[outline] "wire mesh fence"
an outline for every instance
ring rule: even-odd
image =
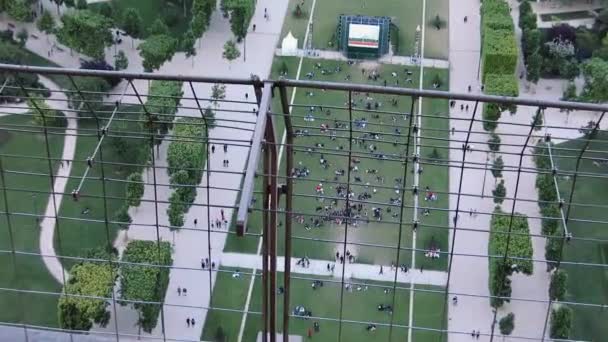
[[[2,65],[0,129],[0,258],[2,265],[0,301],[7,309],[1,320],[7,340],[161,340],[165,341],[242,340],[289,340],[314,336],[323,340],[361,340],[456,341],[473,338],[485,340],[597,340],[604,328],[607,284],[605,216],[606,154],[603,121],[605,105],[542,101],[390,87],[287,80],[223,79]],[[53,85],[59,76],[73,85],[67,90]],[[515,313],[515,329],[507,330],[509,312]],[[487,113],[503,113],[497,122]]]

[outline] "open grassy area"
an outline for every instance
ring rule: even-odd
[[[422,18],[422,0],[406,1],[378,0],[379,1],[353,0],[351,1],[317,1],[314,9],[313,26],[313,47],[317,49],[336,49],[335,44],[329,45],[332,40],[337,28],[339,14],[344,14],[378,16],[386,16],[391,17],[392,22],[398,28],[397,39],[399,48],[398,55],[413,55],[415,47],[415,32],[418,25],[426,27],[425,38],[425,56],[429,58],[447,58],[448,39],[447,23],[448,17],[448,0],[427,0],[425,18]],[[312,1],[290,0],[281,36],[282,39],[290,30],[298,40],[299,47],[303,46]],[[442,30],[436,30],[430,26],[430,20],[438,15],[445,21],[446,25]],[[294,13],[297,5],[301,5],[302,15],[298,17]]]
[[[143,21],[143,25],[146,31],[157,18],[161,18],[167,25],[175,37],[180,37],[188,30],[192,15],[191,8],[192,0],[169,1],[165,0],[112,0],[111,5],[113,8],[113,18],[119,25],[122,21],[124,11],[129,8],[137,9]],[[89,4],[89,8],[94,11],[99,11],[100,3]],[[144,32],[144,37],[147,37],[147,32]],[[183,7],[185,1],[185,12]]]
[[[559,188],[565,202],[592,205],[596,206],[573,206],[570,212],[570,219],[567,227],[574,237],[590,240],[583,241],[574,239],[565,245],[563,260],[570,262],[579,262],[593,264],[603,264],[604,266],[586,266],[562,264],[561,268],[567,271],[569,278],[566,301],[608,305],[608,272],[605,266],[608,263],[608,232],[605,224],[595,222],[608,221],[608,215],[605,208],[608,204],[608,193],[597,189],[608,189],[608,179],[604,178],[608,173],[608,166],[603,162],[598,162],[592,159],[597,158],[603,160],[607,159],[608,143],[608,133],[602,131],[590,144],[587,151],[581,161],[579,173],[603,174],[599,177],[594,177],[579,175],[574,192],[573,198],[569,198],[572,185],[572,179],[560,178]],[[594,307],[575,305],[569,305],[573,310],[573,333],[570,337],[577,340],[597,340],[598,336],[606,336],[608,332],[608,311]],[[586,142],[576,139],[557,145],[558,148],[569,148],[573,151],[559,151],[559,155],[573,156],[575,158],[556,158],[557,168],[563,171],[575,171],[576,158]],[[601,241],[592,241],[594,238]]]
[[[411,109],[410,99],[406,97],[399,98],[397,106],[390,104],[391,97],[370,95],[384,107],[380,108],[394,113],[373,118],[371,113],[360,109],[364,106],[363,94],[356,94],[352,96],[357,105],[351,119],[367,119],[366,129],[354,129],[353,138],[362,137],[365,132],[379,132],[379,139],[367,138],[367,146],[353,144],[353,158],[359,159],[358,172],[353,172],[350,180],[355,202],[358,195],[366,192],[372,195],[371,204],[365,204],[357,228],[349,224],[346,240],[350,243],[373,243],[384,247],[365,247],[361,245],[349,245],[349,250],[356,255],[360,262],[389,264],[397,260],[396,249],[399,239],[399,220],[401,216],[399,206],[389,206],[390,199],[401,199],[401,194],[395,192],[396,179],[406,177],[406,188],[411,187],[413,180],[413,166],[411,162],[406,173],[401,162],[389,159],[414,153],[413,144],[408,147],[407,134],[410,120],[404,120],[404,114]],[[316,108],[313,113],[315,121],[305,121],[310,106],[321,104],[327,108],[344,106],[348,101],[345,93],[325,91],[310,91],[298,88],[292,113],[295,130],[308,130],[309,135],[296,138],[295,167],[308,169],[310,173],[294,182],[294,206],[297,216],[305,216],[305,223],[294,223],[293,256],[333,260],[335,252],[345,239],[345,226],[332,221],[324,222],[320,228],[314,228],[314,215],[324,215],[317,207],[331,206],[331,197],[337,197],[335,187],[347,183],[347,175],[337,176],[335,172],[342,169],[348,170],[348,156],[342,149],[349,148],[348,129],[336,129],[336,140],[331,140],[329,134],[319,131],[322,123],[334,129],[336,123],[346,124],[349,119],[348,110],[330,109],[330,116]],[[422,108],[423,114],[423,127],[429,127],[428,131],[423,130],[421,156],[428,158],[436,148],[441,158],[446,156],[445,141],[433,139],[445,137],[448,131],[447,112],[447,101],[424,99]],[[434,247],[447,250],[447,230],[433,227],[447,227],[448,219],[447,212],[432,210],[432,208],[448,208],[447,196],[439,196],[437,201],[425,202],[421,192],[420,203],[431,207],[431,214],[420,218],[424,227],[418,230],[417,249]],[[384,84],[382,80],[372,81],[360,72],[361,65],[348,65],[342,62],[314,60],[304,60],[301,76],[314,71],[316,80],[344,82],[345,75],[350,75],[352,83]],[[422,190],[427,186],[434,191],[444,192],[448,189],[447,168],[426,162],[419,182]],[[396,80],[400,80],[399,85],[416,87],[419,78],[417,69],[410,68],[412,83],[405,83],[404,66],[380,65],[376,68],[389,85],[395,85]],[[413,200],[411,194],[406,193],[403,213],[401,247],[410,248],[412,244],[412,232],[411,225]],[[230,234],[225,250],[255,254],[259,240],[255,237],[239,238]],[[445,269],[446,260],[425,259],[421,251],[417,264],[426,268]],[[431,87],[436,73],[447,86],[447,71],[427,69],[424,87]],[[255,210],[250,219],[250,232],[260,233],[261,215]],[[323,68],[334,70],[339,64],[342,68],[341,72],[322,76],[315,63],[321,63]],[[377,152],[386,155],[385,159],[373,158],[369,152],[370,140],[377,148]],[[380,222],[372,218],[372,207],[383,207],[383,218]],[[407,251],[399,256],[400,263],[410,264],[411,252]],[[315,185],[324,183],[324,199],[315,195]],[[283,229],[279,222],[279,254],[283,253]],[[296,59],[290,58],[285,61],[290,73],[294,68]],[[326,169],[318,162],[322,154],[331,166]],[[344,207],[345,200],[341,199],[333,207],[339,209]],[[261,203],[259,195],[254,208],[261,209]],[[377,174],[365,172],[372,169],[379,170]],[[281,65],[282,59],[275,60],[275,66]],[[392,72],[399,73],[398,77],[391,77]],[[285,175],[283,159],[281,175]],[[376,177],[384,177],[380,182]]]
[[[106,138],[92,168],[84,182],[79,200],[75,202],[70,194],[72,190],[76,189],[87,167],[87,159],[94,151],[98,141],[95,121],[91,119],[79,120],[79,137],[71,172],[71,178],[66,185],[66,193],[59,214],[62,218],[56,226],[55,247],[58,254],[69,256],[83,256],[88,249],[113,244],[118,228],[115,224],[105,222],[106,212],[109,220],[113,220],[115,211],[124,204],[125,186],[124,179],[136,169],[131,166],[114,164],[118,163],[130,163],[131,161],[122,159],[111,142],[111,138]],[[138,122],[130,122],[123,128],[114,127],[114,134],[121,135],[120,131],[131,132],[136,132],[140,129]],[[130,113],[139,111],[140,106],[121,106],[120,110]],[[68,267],[72,266],[75,262],[71,260],[62,260],[63,264]],[[140,139],[128,139],[133,144],[142,144]],[[105,187],[101,179],[102,173],[102,167],[105,174]],[[113,107],[106,107],[101,111],[110,112]],[[79,219],[91,220],[84,224]],[[133,115],[125,113],[130,119],[134,119]],[[104,125],[106,120],[101,120],[100,125]],[[104,163],[100,163],[102,155]]]
[[[0,186],[6,189],[6,201],[4,191],[0,190],[0,211],[4,212],[8,211],[12,215],[0,214],[0,257],[0,287],[36,291],[60,292],[61,287],[46,269],[40,256],[19,254],[14,255],[8,251],[13,250],[32,253],[39,253],[39,227],[35,217],[25,215],[43,215],[52,186],[49,176],[49,165],[54,175],[59,165],[58,161],[47,162],[47,143],[41,128],[23,126],[32,124],[32,117],[23,115],[0,116],[0,150],[4,181],[0,177]],[[52,295],[22,294],[6,291],[0,291],[0,316],[0,321],[57,327],[58,323],[57,318],[57,297]],[[49,129],[48,144],[51,158],[60,158],[63,147],[63,128]],[[9,127],[20,131],[8,131]]]
[[[378,304],[392,305],[395,294],[395,303],[393,307],[393,323],[392,340],[407,340],[408,311],[410,298],[409,284],[400,284],[395,293],[384,291],[387,287],[392,291],[392,284],[359,280],[352,280],[353,283],[362,284],[359,289],[354,284],[351,291],[345,289],[343,295],[342,319],[349,322],[342,322],[341,338],[346,341],[388,340],[389,328],[381,325],[391,323],[391,315],[377,310]],[[290,334],[306,338],[308,329],[313,327],[313,322],[319,322],[319,332],[314,334],[313,339],[323,341],[338,341],[339,324],[336,320],[340,318],[341,283],[336,278],[320,277],[324,284],[314,291],[309,276],[293,274],[291,284],[290,312],[299,304],[321,319],[306,319],[291,317],[290,322]],[[232,289],[228,291],[214,291],[212,305],[224,309],[243,310],[250,281],[250,275],[243,275],[234,279],[231,273],[219,273],[215,288]],[[413,326],[417,328],[431,328],[438,329],[442,326],[444,301],[442,293],[416,291],[414,295],[414,309]],[[237,337],[242,318],[242,313],[224,310],[211,310],[208,314],[202,336],[204,340],[211,340],[220,325],[227,336],[227,341],[233,341]],[[243,340],[254,341],[261,328],[261,315],[248,313]],[[261,279],[258,271],[252,294],[249,311],[261,312]],[[414,341],[442,341],[437,333],[414,329],[413,334]],[[369,323],[377,324],[377,329],[374,333],[365,330]],[[279,313],[282,312],[283,298],[280,294],[277,298]],[[415,289],[440,291],[441,288],[423,286]],[[282,331],[282,318],[278,317],[277,328]],[[277,274],[278,287],[283,281],[282,274]],[[361,321],[367,323],[351,323],[354,321]],[[241,272],[250,272],[250,270],[241,270]]]

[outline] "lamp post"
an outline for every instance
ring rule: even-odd
[[[482,188],[482,198],[486,197],[485,196],[485,186],[487,173],[489,158],[489,152],[486,152],[486,161],[484,170],[484,174]]]

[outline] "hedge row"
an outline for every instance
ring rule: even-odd
[[[509,4],[503,0],[485,0],[481,9],[481,15],[482,25],[481,29],[482,41],[482,54],[481,58],[482,68],[482,80],[486,94],[509,96],[518,96],[518,80],[514,77],[517,64],[518,54],[513,21],[511,17]],[[497,127],[497,123],[504,108],[496,104],[485,104],[483,112],[484,124],[484,129],[492,131]],[[510,108],[513,113],[516,108]]]
[[[534,154],[534,159],[537,169],[541,172],[537,173],[535,185],[538,191],[539,201],[538,203],[542,218],[541,220],[542,234],[547,237],[547,241],[545,249],[545,257],[547,261],[547,269],[554,269],[556,260],[559,258],[561,249],[561,242],[563,235],[561,227],[561,214],[558,203],[558,195],[555,186],[553,176],[551,172],[552,168],[547,146],[545,142],[541,142],[535,147]]]
[[[170,203],[167,213],[169,217],[169,222],[172,227],[179,227],[183,226],[183,215],[189,208],[195,199],[196,193],[196,187],[200,182],[206,158],[205,125],[204,119],[194,118],[183,118],[176,122],[173,134],[177,139],[171,142],[167,151],[168,171],[170,178],[170,182],[175,191],[170,198]]]
[[[490,257],[489,266],[489,275],[490,291],[492,296],[509,297],[511,293],[509,276],[514,272],[523,272],[524,274],[531,275],[533,271],[532,255],[533,251],[529,230],[527,216],[517,213],[512,216],[505,213],[497,207],[492,216],[490,230],[490,237],[488,249]],[[493,307],[498,307],[509,299],[496,298],[492,298],[491,302]]]
[[[90,330],[92,326],[93,322],[104,326],[109,322],[110,314],[106,309],[109,304],[106,300],[94,298],[69,296],[76,295],[107,298],[111,297],[112,290],[117,276],[116,269],[108,263],[99,263],[85,262],[73,266],[70,271],[70,277],[64,289],[67,295],[63,295],[59,298],[58,305],[58,314],[59,324],[62,329],[79,330]]]
[[[125,300],[153,302],[159,302],[159,304],[143,303],[135,303],[134,306],[140,313],[140,317],[139,324],[144,331],[150,333],[156,326],[159,314],[168,285],[169,281],[169,269],[167,266],[172,266],[171,248],[169,242],[141,241],[132,241],[127,246],[121,260],[126,263],[121,265],[121,298]],[[143,265],[132,265],[134,264],[145,264]]]
[[[482,53],[483,77],[484,83],[489,73],[490,74],[514,74],[516,68],[518,55],[517,54],[517,46],[513,30],[498,29],[486,29],[484,33]]]
[[[495,74],[491,73],[486,75],[484,92],[489,95],[497,95],[515,97],[519,95],[518,81],[514,74]],[[503,110],[508,110],[514,113],[516,109],[514,105],[504,105],[496,103],[485,103],[483,112],[484,128],[485,130],[492,131],[496,128],[498,121]]]

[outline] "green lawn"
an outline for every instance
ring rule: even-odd
[[[341,283],[329,282],[338,278],[318,277],[324,281],[324,286],[316,290],[311,288],[312,280],[305,280],[311,277],[294,273],[291,282],[291,291],[290,306],[303,305],[306,309],[311,311],[313,316],[324,318],[328,320],[308,320],[290,317],[290,334],[306,337],[308,329],[312,327],[314,321],[320,322],[320,331],[312,338],[322,341],[337,341],[339,325],[335,320],[340,318]],[[390,324],[391,316],[387,313],[376,310],[379,304],[392,305],[394,292],[384,293],[385,287],[393,287],[388,283],[357,280],[352,281],[363,285],[359,291],[355,285],[352,291],[344,290],[342,319],[346,321],[360,321],[376,323],[378,327],[374,333],[365,331],[367,323],[342,322],[342,341],[367,341],[371,339],[380,341],[388,339],[389,328],[379,324]],[[218,288],[231,289],[230,291],[214,291],[212,305],[221,309],[243,310],[250,281],[250,276],[242,275],[238,278],[233,278],[231,273],[220,273],[214,286]],[[413,326],[417,328],[429,328],[440,329],[443,322],[443,297],[441,293],[416,291],[414,297],[414,311]],[[207,317],[202,336],[204,340],[213,339],[220,323],[230,342],[236,340],[242,318],[242,313],[223,310],[212,310]],[[409,322],[408,314],[410,297],[409,284],[399,284],[403,289],[396,290],[393,318],[393,324],[407,326]],[[261,318],[259,314],[250,313],[247,317],[243,340],[254,341],[261,328]],[[261,279],[258,271],[254,285],[249,310],[251,312],[261,312]],[[436,333],[415,329],[413,333],[415,341],[441,341]],[[402,341],[407,338],[407,329],[403,327],[393,327],[392,339]],[[279,316],[282,311],[283,297],[279,294],[277,298]],[[440,291],[439,287],[425,287],[417,287],[416,289]],[[283,281],[282,272],[277,275],[278,287]],[[278,317],[277,328],[282,331],[282,318]],[[241,272],[250,272],[250,270],[241,270]]]
[[[47,158],[47,142],[40,128],[22,127],[32,124],[30,116],[12,115],[0,118],[0,156],[4,173],[4,182],[0,178],[0,186],[10,188],[6,193],[8,201],[5,201],[4,193],[0,192],[0,210],[5,213],[7,205],[10,216],[0,214],[0,256],[0,287],[36,291],[61,292],[61,287],[47,271],[40,257],[32,255],[16,255],[14,260],[12,254],[5,252],[12,250],[39,254],[39,227],[34,217],[20,215],[16,213],[43,215],[52,185],[49,177],[49,162],[45,159],[30,159],[25,157]],[[56,327],[58,324],[56,310],[58,297],[50,295],[26,294],[18,294],[6,291],[0,291],[0,307],[6,309],[0,311],[0,321]],[[48,144],[51,158],[59,158],[63,149],[63,128],[49,129]],[[60,162],[50,162],[54,174],[56,172]],[[10,173],[7,171],[37,173],[42,175],[33,175]],[[12,229],[9,229],[8,219],[10,219]],[[21,131],[9,131],[10,127]],[[42,192],[34,195],[33,190]]]
[[[333,109],[330,116],[315,110],[315,122],[306,122],[303,117],[307,114],[310,105],[322,103],[326,106],[343,106],[347,102],[345,93],[314,91],[311,97],[306,89],[298,89],[294,105],[294,129],[308,129],[312,136],[296,138],[295,143],[299,146],[294,157],[294,163],[310,170],[309,177],[300,178],[294,182],[294,191],[297,196],[293,203],[297,215],[305,215],[307,224],[310,215],[315,215],[317,207],[330,205],[329,198],[320,203],[313,188],[319,183],[316,178],[334,182],[335,170],[348,168],[348,156],[336,149],[348,149],[348,131],[337,132],[338,138],[332,141],[317,128],[323,123],[333,128],[336,121],[348,121],[348,111]],[[404,178],[402,162],[365,158],[367,150],[360,146],[353,146],[355,157],[361,160],[358,173],[353,173],[351,181],[353,191],[357,194],[365,192],[372,193],[375,186],[385,186],[389,189],[377,189],[371,200],[385,209],[383,220],[379,222],[372,219],[369,224],[364,223],[355,228],[349,224],[347,241],[352,242],[380,244],[385,247],[368,247],[349,245],[349,250],[357,256],[360,262],[388,264],[396,259],[396,250],[399,233],[399,207],[391,207],[392,213],[387,213],[390,198],[401,198],[392,188],[396,183],[394,178]],[[306,224],[293,223],[293,256],[300,257],[306,255],[311,258],[331,259],[344,240],[345,227],[328,222],[321,228],[306,229]],[[370,113],[354,110],[353,120],[367,117],[369,121],[366,130],[394,134],[397,127],[402,131],[400,136],[383,136],[386,142],[377,142],[378,150],[388,155],[404,155],[406,151],[407,121],[399,114],[382,116],[378,119],[371,118]],[[436,146],[440,155],[446,156],[445,142],[431,138],[444,136],[448,130],[447,113],[447,101],[423,100],[423,126],[436,130],[423,131],[422,144]],[[345,63],[333,61],[304,60],[301,76],[313,70],[318,74],[315,63],[321,62],[324,68],[333,69],[340,64],[343,69],[340,73],[327,76],[316,76],[316,80],[343,81],[347,74],[351,74],[353,83],[383,84],[381,81],[371,81],[362,75],[358,65],[349,66]],[[445,192],[448,188],[446,168],[433,165],[425,165],[420,180],[421,189],[427,186],[436,191]],[[446,251],[448,234],[446,229],[423,227],[418,232],[418,248],[427,248],[434,246]],[[258,239],[252,236],[240,238],[230,234],[224,250],[251,253],[256,253]],[[410,248],[412,236],[411,224],[412,208],[404,208],[401,248]],[[384,104],[384,109],[401,113],[410,111],[410,98],[400,98],[397,106],[393,107],[388,96],[378,96],[374,99]],[[446,227],[448,221],[447,212],[431,211],[431,215],[420,218],[423,224]],[[444,269],[447,261],[425,259],[420,253],[417,264],[427,268]],[[426,69],[425,87],[430,87],[435,74],[439,74],[444,84],[448,84],[447,71]],[[380,65],[379,70],[393,85],[394,79],[389,75],[393,71],[403,75],[403,66]],[[254,210],[250,221],[250,232],[260,233],[261,214]],[[447,208],[447,196],[439,196],[439,200],[428,205],[437,208]],[[326,196],[337,196],[334,187],[339,184],[327,183],[324,187]],[[384,178],[384,184],[377,182],[376,175],[366,174],[365,169],[377,169]],[[411,252],[407,251],[399,256],[400,263],[410,264]],[[324,150],[309,154],[306,149],[317,144],[325,144]],[[331,165],[327,170],[320,166],[319,160],[321,151]],[[280,223],[278,253],[283,254],[283,231]],[[411,69],[413,82],[409,86],[417,87],[418,70]],[[412,165],[406,174],[408,187],[413,183]],[[423,158],[433,152],[431,147],[420,150]],[[290,74],[296,60],[292,58],[286,61]],[[409,193],[405,197],[407,206],[414,204]],[[261,208],[261,201],[259,195],[256,199],[255,209]],[[353,97],[361,109],[360,94]],[[355,130],[354,137],[362,136],[363,130]],[[346,176],[339,176],[337,181],[346,182]],[[366,209],[371,220],[371,205],[368,205]],[[421,193],[420,205],[426,204]],[[276,59],[275,66],[281,64],[281,59]],[[354,176],[361,177],[361,182],[355,181]],[[285,174],[283,160],[281,174]],[[337,207],[345,205],[342,199]],[[405,77],[400,76],[402,86]],[[397,138],[398,146],[392,145]],[[408,153],[413,153],[413,144]],[[281,215],[278,221],[285,221]]]
[[[448,0],[427,0],[425,19],[422,18],[422,0],[408,1],[382,0],[375,1],[363,0],[352,0],[350,1],[317,1],[314,10],[313,25],[313,47],[317,49],[336,49],[335,44],[332,46],[328,45],[336,31],[339,15],[343,14],[381,16],[389,16],[398,29],[398,39],[399,51],[395,54],[402,55],[412,55],[415,48],[415,35],[416,27],[426,25],[425,38],[425,56],[429,58],[447,58],[448,40],[447,26],[440,30],[433,29],[428,22],[438,14],[447,24],[448,14]],[[299,18],[293,14],[297,4],[302,4],[300,0],[290,0],[282,32],[281,39],[290,31],[298,39],[298,43],[301,48],[305,38],[305,34],[312,1],[304,1],[302,14]]]
[[[608,167],[604,164],[596,164],[592,159],[582,159],[579,172],[599,173],[604,175],[600,177],[592,177],[578,176],[573,198],[569,198],[572,183],[572,179],[560,178],[560,191],[566,203],[592,204],[598,207],[591,207],[573,206],[570,213],[570,221],[567,227],[574,237],[589,239],[597,239],[604,242],[573,240],[564,246],[564,261],[603,264],[604,266],[580,266],[563,264],[562,268],[569,274],[568,291],[566,301],[600,304],[606,305],[608,301],[608,272],[605,266],[608,263],[608,232],[604,224],[589,222],[590,221],[607,221],[608,217],[604,207],[608,205],[608,196],[606,192],[597,189],[608,189],[608,179],[604,178],[608,173]],[[569,337],[579,340],[598,340],[598,336],[606,336],[608,332],[608,311],[599,308],[571,305],[574,312],[573,334]],[[577,155],[584,145],[584,140],[573,140],[557,145],[557,147],[575,149],[571,151],[560,151],[559,155],[570,155],[576,158],[558,158],[556,162],[558,170],[567,171],[574,171]],[[605,159],[608,148],[606,141],[608,136],[607,132],[601,132],[595,141],[591,142],[587,152],[583,157]],[[576,219],[588,221],[584,222],[571,221]]]
[[[100,163],[100,153],[95,160],[96,162],[89,173],[81,190],[79,201],[74,201],[70,194],[72,190],[76,189],[87,166],[86,160],[92,153],[97,145],[96,125],[94,119],[79,120],[80,134],[71,172],[71,178],[66,187],[66,191],[59,215],[65,218],[59,222],[55,236],[55,247],[58,254],[70,256],[82,256],[89,249],[113,243],[118,227],[104,221],[106,214],[109,220],[113,220],[115,211],[124,204],[125,188],[125,183],[121,182],[132,172],[137,169],[132,166],[115,165],[110,163],[127,163],[131,161],[121,159],[111,143],[111,137],[105,140],[101,148],[104,164]],[[128,126],[120,128],[113,126],[113,134],[120,134],[120,131],[131,132],[140,130],[137,122],[129,122]],[[140,106],[122,106],[120,111],[135,112],[139,110]],[[64,266],[71,267],[75,262],[71,260],[63,260]],[[102,166],[105,174],[105,189],[101,177]],[[139,144],[143,141],[136,139],[129,139],[132,144]],[[93,220],[84,224],[79,219]],[[105,107],[104,111],[111,110],[111,107]],[[101,120],[101,125],[105,124],[105,120]],[[129,115],[129,119],[133,119],[133,115]]]
[[[113,8],[113,16],[115,21],[120,24],[122,21],[123,13],[126,9],[131,8],[138,10],[143,21],[143,27],[147,30],[157,18],[161,18],[168,26],[175,37],[179,37],[187,31],[189,27],[191,19],[191,6],[192,0],[166,1],[168,0],[112,0],[111,4]],[[91,10],[98,11],[101,3],[88,5]],[[185,1],[186,10],[184,13],[183,5],[183,1]],[[146,31],[144,38],[148,35]]]

